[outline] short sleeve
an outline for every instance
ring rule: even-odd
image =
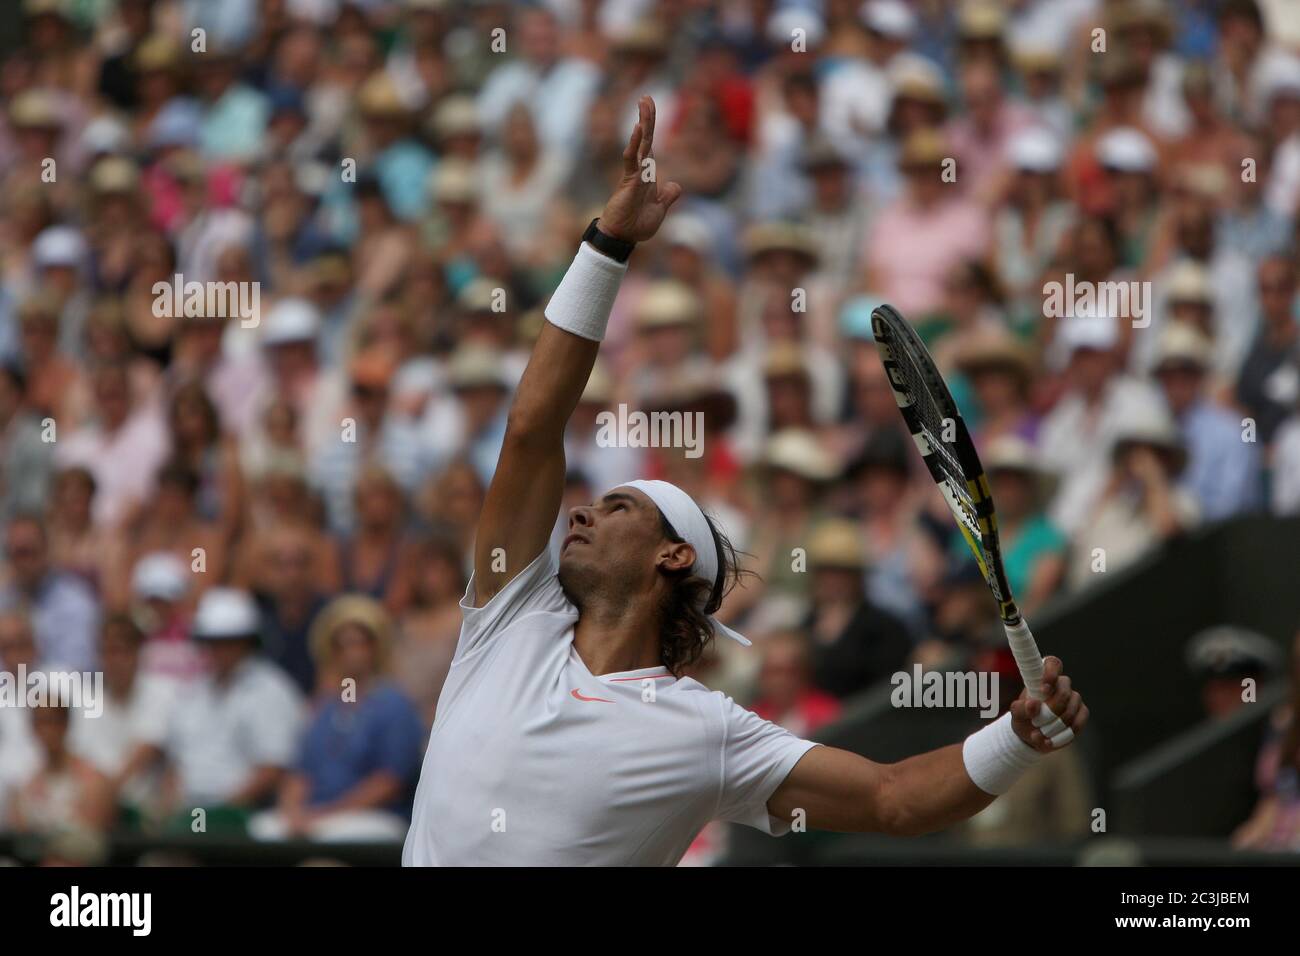
[[[560,587],[555,560],[549,547],[544,547],[535,559],[480,608],[472,605],[475,583],[472,573],[459,606],[464,617],[453,661],[458,660],[525,615],[537,612],[565,613],[575,611]]]
[[[818,744],[803,739],[741,707],[728,697],[723,697],[724,744],[721,801],[717,815],[721,819],[750,826],[775,837],[790,831],[791,822],[771,817],[765,805],[804,754]]]

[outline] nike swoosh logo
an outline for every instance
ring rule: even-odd
[[[571,692],[572,696],[579,701],[588,702],[597,702],[614,703],[614,701],[596,697],[588,697],[581,694],[577,688],[573,688]]]

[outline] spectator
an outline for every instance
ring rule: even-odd
[[[39,420],[22,406],[25,384],[21,369],[3,362],[0,366],[0,521],[6,521],[17,513],[35,513],[43,510],[51,471],[51,444],[42,437],[43,429]]]
[[[142,665],[143,633],[127,615],[114,615],[105,619],[100,636],[100,653],[104,674],[104,691],[97,714],[82,708],[74,713],[69,738],[68,749],[102,773],[115,803],[138,825],[152,814],[159,785],[163,747],[180,686],[170,679],[144,673]]]
[[[408,825],[410,800],[421,754],[422,728],[414,706],[389,676],[393,624],[381,605],[363,596],[345,595],[332,602],[313,629],[311,645],[327,691],[306,730],[295,766],[280,785],[277,813],[254,818],[249,831],[262,840],[298,836],[324,840],[401,840]]]
[[[165,677],[183,683],[202,674],[206,666],[206,660],[190,638],[190,627],[195,595],[193,584],[197,576],[207,572],[195,572],[193,564],[169,551],[144,553],[134,564],[131,574],[128,616],[141,629],[142,646],[140,650],[141,670],[151,676]]]
[[[971,417],[975,425],[973,436],[978,448],[988,448],[1001,439],[1008,438],[1030,439],[1037,430],[1037,424],[1030,410],[1030,391],[1034,378],[1034,366],[1031,356],[1023,346],[999,327],[994,326],[991,330],[968,335],[964,344],[953,351],[954,364],[970,387],[973,399]]]
[[[41,666],[81,671],[91,669],[96,661],[95,645],[101,609],[94,595],[82,580],[54,569],[50,562],[48,537],[44,523],[37,517],[20,515],[11,519],[5,529],[6,582],[0,588],[0,609],[23,608],[30,614]]]
[[[9,826],[14,832],[46,834],[72,829],[107,830],[113,821],[114,806],[110,782],[90,762],[69,750],[68,739],[73,713],[66,703],[48,703],[32,708],[31,728],[40,748],[40,766],[10,799]]]
[[[311,536],[298,527],[284,524],[268,536],[266,562],[258,578],[259,584],[255,589],[262,616],[260,631],[266,656],[280,666],[304,694],[311,696],[317,689],[317,674],[309,643],[310,632],[316,618],[328,601],[322,581],[315,575],[316,561]]]
[[[870,288],[917,321],[941,307],[943,280],[955,264],[982,254],[989,239],[987,221],[978,207],[951,188],[951,180],[945,181],[944,164],[953,154],[943,135],[928,131],[916,131],[904,142],[898,166],[906,181],[905,194],[880,212],[868,236],[864,263]]]
[[[901,618],[913,633],[922,630],[925,623],[924,601],[942,572],[943,555],[925,521],[916,486],[912,484],[910,440],[895,431],[881,431],[871,438],[848,469],[847,476],[854,484],[854,510],[859,517],[862,538],[871,543],[871,560],[867,575],[867,595],[875,604]]]
[[[413,577],[410,602],[401,618],[393,651],[393,671],[402,688],[415,703],[427,727],[432,725],[442,684],[449,670],[461,623],[461,602],[468,582],[461,547],[447,534],[432,534],[417,544],[412,557]]]
[[[1052,520],[1068,535],[1077,532],[1106,482],[1108,466],[1106,458],[1119,430],[1134,417],[1159,404],[1159,398],[1148,384],[1125,375],[1119,368],[1119,334],[1117,318],[1103,314],[1092,314],[1063,319],[1056,335],[1069,360],[1064,374],[1066,390],[1043,421],[1038,439],[1045,465],[1063,478],[1049,511]]]
[[[243,827],[252,810],[270,801],[292,761],[303,718],[302,697],[280,670],[258,655],[260,621],[256,606],[247,593],[216,587],[202,597],[191,633],[210,661],[210,671],[180,697],[164,748],[170,774],[164,786],[164,805],[174,814],[175,825],[189,828],[192,808],[204,807],[209,832]]]
[[[369,466],[355,481],[356,534],[341,541],[339,560],[342,590],[363,594],[382,602],[391,610],[400,612],[409,599],[411,568],[410,549],[402,530],[405,513],[405,498],[401,488],[392,477],[379,466]]]
[[[1188,464],[1180,483],[1197,501],[1204,521],[1217,521],[1257,508],[1260,501],[1260,476],[1256,443],[1249,440],[1237,416],[1211,401],[1205,393],[1205,378],[1212,364],[1212,345],[1200,333],[1183,323],[1173,323],[1165,329],[1153,370],[1169,408],[1178,423],[1184,443],[1188,450]]]
[[[807,639],[795,632],[779,632],[768,637],[763,644],[756,699],[751,708],[759,716],[785,727],[790,732],[808,736],[838,718],[842,708],[840,702],[834,697],[816,688],[811,681],[810,654]]]
[[[1214,720],[1222,720],[1239,711],[1250,699],[1246,692],[1246,682],[1251,681],[1256,690],[1283,669],[1282,655],[1273,641],[1263,635],[1242,627],[1218,626],[1200,631],[1187,642],[1186,655],[1188,667],[1201,682],[1201,701],[1206,716]]]
[[[7,819],[7,804],[14,791],[22,786],[40,766],[40,748],[33,729],[30,707],[0,707],[0,813]],[[36,643],[29,618],[21,610],[0,611],[0,671],[8,680],[17,681],[23,674],[35,674],[40,670]]]
[[[1056,592],[1063,580],[1068,539],[1050,522],[1043,510],[1054,481],[1043,469],[1036,450],[1023,440],[1008,434],[989,444],[983,461],[998,504],[998,531],[1008,583],[1022,610],[1030,615]]]
[[[808,540],[808,563],[812,578],[810,609],[803,625],[811,636],[811,682],[816,688],[839,698],[848,697],[886,679],[904,665],[912,646],[905,624],[869,599],[865,586],[866,563],[860,533],[854,522],[835,518],[816,527]]]
[[[126,369],[120,365],[107,365],[96,370],[93,376],[93,397],[98,414],[96,421],[75,430],[56,445],[55,460],[60,468],[84,466],[95,478],[94,521],[109,527],[118,527],[126,523],[149,495],[157,469],[164,461],[167,449],[165,426],[156,411],[132,396]]]
[[[195,510],[200,520],[214,524],[220,531],[223,545],[236,537],[243,511],[243,477],[238,460],[238,444],[232,437],[223,433],[217,408],[201,385],[193,382],[183,385],[172,395],[169,420],[173,458],[187,465],[198,480],[195,496]]]
[[[1263,260],[1257,270],[1257,287],[1260,306],[1260,331],[1244,363],[1236,384],[1236,399],[1256,421],[1259,442],[1270,447],[1282,423],[1300,401],[1300,362],[1297,358],[1297,349],[1300,345],[1300,325],[1296,320],[1297,283],[1294,263],[1288,257],[1279,255]]]
[[[1192,497],[1175,483],[1186,463],[1187,451],[1175,424],[1158,405],[1135,413],[1121,425],[1115,437],[1108,479],[1076,538],[1067,573],[1067,585],[1074,591],[1091,582],[1101,571],[1112,572],[1129,565],[1166,540],[1195,526],[1200,520],[1200,510]]]
[[[1288,700],[1277,708],[1271,717],[1266,740],[1258,756],[1255,774],[1259,797],[1250,817],[1235,830],[1232,836],[1233,846],[1244,849],[1294,851],[1300,841],[1300,713],[1300,634],[1292,642],[1290,689]],[[1240,680],[1234,680],[1235,707],[1240,705]],[[1268,641],[1270,651],[1276,648]]]

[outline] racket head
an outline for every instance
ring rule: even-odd
[[[1003,622],[1011,627],[1022,620],[1006,578],[999,542],[995,508],[988,481],[965,422],[934,360],[911,325],[890,305],[881,305],[872,311],[873,335],[900,411],[929,472],[939,488],[998,605]]]

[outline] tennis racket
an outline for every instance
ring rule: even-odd
[[[898,407],[930,473],[939,488],[997,603],[1004,629],[1024,684],[1031,696],[1042,701],[1043,660],[1035,640],[1014,599],[1006,575],[999,542],[996,512],[988,480],[962,416],[929,352],[912,328],[893,307],[882,304],[872,312],[872,328],[877,348],[889,378]],[[1074,734],[1045,706],[1033,722],[1058,748],[1069,742]]]

